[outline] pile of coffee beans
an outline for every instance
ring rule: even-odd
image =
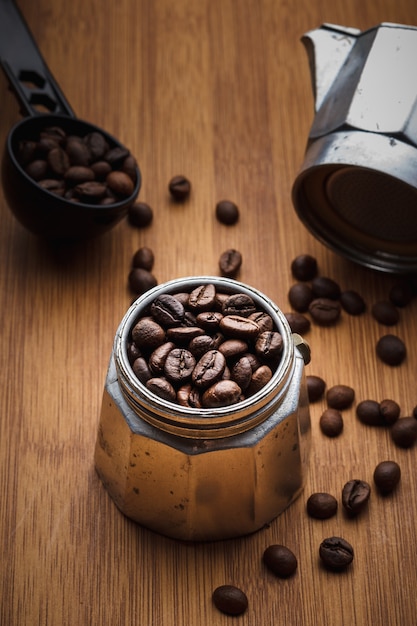
[[[218,291],[214,284],[203,284],[186,293],[162,294],[156,297],[133,327],[128,352],[133,371],[139,380],[151,391],[167,401],[194,408],[211,408],[231,405],[255,394],[270,380],[280,361],[283,349],[283,339],[271,316],[259,308],[248,294],[238,292],[230,294]]]
[[[135,159],[125,147],[110,147],[104,135],[95,131],[82,137],[68,134],[59,126],[44,127],[37,137],[21,141],[18,147],[17,159],[25,171],[39,186],[52,193],[71,201],[92,204],[114,204],[132,195],[136,182],[137,165]]]

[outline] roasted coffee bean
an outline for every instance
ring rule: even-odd
[[[226,359],[230,359],[242,355],[247,352],[248,348],[248,343],[241,339],[236,338],[223,341],[219,346],[218,349],[225,357]]]
[[[198,359],[206,352],[210,350],[218,350],[220,346],[224,339],[220,333],[217,333],[213,336],[202,334],[197,336],[192,339],[189,344],[189,348],[196,358]]]
[[[183,305],[174,297],[168,294],[162,294],[155,298],[151,305],[151,314],[157,322],[164,326],[173,326],[180,325],[184,318],[185,312]]]
[[[130,341],[127,346],[127,355],[130,363],[133,364],[134,361],[138,358],[142,356],[142,355],[139,349],[133,341]]]
[[[342,410],[350,407],[354,401],[355,393],[353,389],[349,386],[340,384],[333,386],[329,388],[326,394],[326,398],[327,402],[330,407],[335,409]]]
[[[355,516],[364,510],[369,500],[371,492],[371,487],[366,481],[354,479],[347,482],[342,489],[342,504],[347,513],[351,516]]]
[[[120,167],[129,154],[129,152],[126,148],[117,146],[108,150],[104,155],[104,159],[110,163],[114,169]]]
[[[22,166],[26,166],[27,164],[35,159],[38,143],[34,141],[26,140],[22,140],[24,141],[19,142],[18,149],[18,156],[19,162]]]
[[[319,548],[319,555],[326,568],[333,570],[340,570],[345,568],[353,561],[354,555],[354,550],[351,544],[341,537],[330,537],[325,539],[324,539]]]
[[[211,310],[214,308],[216,296],[216,287],[212,284],[205,284],[207,285],[202,285],[194,289],[190,294],[188,300],[188,305],[192,310],[200,312],[203,311]]]
[[[310,495],[306,505],[308,516],[318,519],[327,519],[336,515],[338,507],[338,502],[336,498],[330,494],[325,492],[317,492]]]
[[[63,181],[54,179],[46,179],[38,181],[39,186],[46,190],[59,196],[63,196],[65,192],[65,187]]]
[[[48,172],[48,164],[46,160],[37,159],[27,164],[25,171],[30,177],[36,181],[41,180],[45,178]]]
[[[297,312],[288,312],[284,314],[292,332],[302,335],[306,334],[310,330],[311,324],[310,320],[302,314]]]
[[[81,138],[77,137],[72,137],[67,139],[65,150],[68,160],[71,165],[75,165],[88,166],[92,160],[92,155],[87,145]]]
[[[227,200],[222,200],[217,203],[215,212],[217,220],[220,222],[227,225],[233,225],[238,221],[239,217],[239,209],[235,203]]]
[[[325,381],[321,377],[313,375],[307,375],[306,380],[308,396],[310,403],[316,402],[322,398],[324,394],[326,386]]]
[[[279,332],[275,331],[266,331],[258,334],[255,345],[255,350],[258,355],[266,359],[274,359],[278,357],[282,352],[283,348],[283,340],[282,336]]]
[[[364,300],[360,294],[352,290],[348,290],[341,293],[340,298],[340,303],[344,311],[353,316],[360,315],[365,312],[366,308],[366,304]]]
[[[259,332],[259,328],[255,321],[239,315],[225,315],[222,319],[219,326],[221,332],[228,336],[241,338],[250,340],[256,337]]]
[[[223,315],[228,316],[235,315],[243,317],[248,317],[256,312],[256,306],[253,300],[249,295],[242,293],[235,293],[237,294],[230,295],[224,303],[223,302],[222,311]]]
[[[200,395],[198,391],[193,387],[189,384],[185,384],[180,387],[177,392],[176,399],[177,403],[185,407],[198,408],[202,407]]]
[[[339,320],[341,312],[341,306],[339,301],[328,298],[316,298],[309,304],[309,312],[315,323],[322,326],[327,326],[334,325]]]
[[[156,348],[151,354],[148,362],[149,368],[153,375],[162,375],[164,371],[165,363],[169,353],[177,347],[173,342],[166,342]]]
[[[397,309],[391,302],[387,301],[379,301],[372,306],[371,312],[376,321],[384,325],[389,326],[395,325],[399,320],[399,314]]]
[[[279,578],[287,578],[295,574],[298,564],[295,554],[286,546],[278,544],[272,544],[263,552],[263,561],[267,568]]]
[[[219,261],[219,267],[221,275],[227,277],[236,277],[237,274],[242,264],[242,255],[238,250],[234,249],[228,249],[221,254]]]
[[[170,351],[166,358],[164,366],[164,372],[167,379],[174,383],[182,383],[188,380],[191,376],[194,370],[196,363],[195,359],[191,352],[183,348],[175,348]]]
[[[222,375],[226,366],[226,360],[223,354],[217,350],[212,350],[205,353],[196,364],[192,376],[192,380],[194,385],[199,388],[208,387],[221,378]]]
[[[297,280],[304,281],[309,281],[315,278],[317,274],[318,268],[316,259],[312,256],[308,254],[303,254],[296,257],[291,263],[291,271],[293,275]]]
[[[399,465],[394,461],[388,461],[381,461],[376,467],[373,474],[373,478],[378,491],[383,495],[388,495],[394,491],[401,479],[401,470]]]
[[[85,136],[84,140],[86,145],[88,149],[92,160],[97,161],[104,158],[109,149],[108,143],[103,135],[99,132],[93,131]]]
[[[149,248],[144,246],[137,250],[133,257],[132,262],[132,266],[144,269],[148,271],[152,270],[154,263],[154,255],[153,251]]]
[[[157,285],[157,281],[152,273],[142,268],[136,267],[129,272],[128,281],[131,291],[137,295],[140,295],[144,293]]]
[[[271,380],[272,376],[272,370],[266,365],[260,365],[252,374],[251,380],[248,389],[248,394],[253,395],[261,389]]]
[[[274,327],[274,323],[270,315],[266,313],[261,311],[257,311],[249,316],[249,319],[253,320],[258,325],[260,333],[267,331],[272,331]]]
[[[384,424],[390,426],[396,422],[400,415],[401,408],[398,403],[393,400],[387,399],[383,399],[385,400],[381,401],[379,407],[381,416]]]
[[[396,306],[401,308],[407,306],[412,300],[415,294],[411,282],[406,280],[399,280],[392,286],[389,292],[389,299],[392,304]]]
[[[202,406],[208,408],[214,408],[227,406],[237,403],[241,397],[242,391],[236,382],[232,380],[225,380],[223,379],[216,382],[207,389],[204,392],[202,396]]]
[[[230,615],[241,615],[248,609],[248,600],[246,594],[240,589],[232,585],[222,585],[215,589],[212,595],[213,602],[217,609],[223,613]]]
[[[198,314],[196,318],[197,323],[203,328],[211,332],[215,332],[218,330],[220,322],[223,316],[222,312],[212,311],[207,311]]]
[[[417,439],[417,420],[413,417],[403,417],[397,420],[390,429],[391,437],[396,446],[403,448],[409,448],[413,446]]]
[[[388,365],[394,366],[398,366],[405,360],[407,351],[404,342],[398,337],[391,334],[383,335],[377,342],[376,347],[376,353],[381,361]]]
[[[341,292],[340,286],[332,279],[328,277],[322,276],[318,276],[313,279],[311,284],[311,288],[315,298],[322,298],[334,300],[338,300],[340,298]]]
[[[242,356],[233,366],[231,374],[231,378],[237,383],[242,391],[245,391],[249,385],[251,381],[252,375],[252,368],[250,360],[247,356]]]
[[[294,310],[298,312],[303,313],[307,311],[310,304],[314,298],[313,292],[310,286],[305,283],[296,283],[290,287],[288,294],[288,299],[290,304]]]
[[[164,400],[171,402],[175,402],[176,398],[176,393],[174,388],[169,381],[162,377],[150,378],[146,383],[146,387],[156,395]]]
[[[105,181],[108,175],[112,170],[111,166],[108,162],[104,161],[98,161],[91,164],[90,167],[91,171],[93,172],[96,179],[100,181]]]
[[[148,365],[147,361],[143,357],[139,357],[133,362],[132,367],[133,371],[138,379],[144,384],[153,376]]]
[[[356,414],[359,420],[363,423],[372,426],[380,426],[384,424],[384,422],[380,410],[380,406],[378,402],[373,400],[362,400],[356,407]]]
[[[164,343],[166,337],[164,329],[151,317],[145,317],[138,320],[132,330],[132,339],[138,347],[152,350]]]
[[[190,195],[191,187],[191,183],[186,177],[182,176],[174,176],[170,181],[168,186],[170,194],[174,200],[178,201],[182,201],[186,199]]]
[[[125,173],[121,171],[111,171],[106,178],[107,185],[115,194],[124,197],[129,197],[133,193],[134,189],[134,183],[130,177]]]
[[[67,184],[71,186],[95,180],[95,175],[92,169],[88,167],[78,165],[74,165],[67,169],[64,175],[64,179]]]
[[[329,408],[322,413],[319,422],[320,428],[324,435],[328,436],[333,438],[338,436],[342,433],[344,424],[342,415],[337,409]]]
[[[70,165],[69,157],[65,151],[62,148],[58,147],[49,151],[47,157],[47,162],[49,166],[53,173],[59,176],[63,176]]]
[[[79,198],[83,201],[92,202],[96,202],[104,197],[106,193],[107,189],[105,184],[97,181],[90,181],[78,184],[74,188],[74,192],[75,196]]]
[[[141,202],[137,202],[131,206],[128,212],[128,219],[131,225],[138,228],[144,228],[150,225],[153,219],[153,210],[148,204]]]
[[[186,345],[194,339],[200,335],[204,335],[204,330],[197,326],[190,326],[185,325],[181,326],[175,326],[167,329],[167,337],[168,339],[178,343],[180,345]]]

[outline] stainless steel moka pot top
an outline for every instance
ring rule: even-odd
[[[363,265],[388,272],[409,273],[417,270],[417,27],[383,23],[366,31],[326,24],[304,35],[302,39],[308,53],[315,100],[315,115],[308,139],[304,162],[293,186],[293,203],[300,218],[314,235],[333,250]]]

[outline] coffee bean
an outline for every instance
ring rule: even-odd
[[[210,408],[222,407],[237,403],[241,397],[242,391],[236,382],[232,380],[219,380],[212,385],[202,394],[202,403],[203,407]]]
[[[77,165],[73,165],[67,169],[64,175],[64,179],[66,183],[70,186],[79,184],[95,180],[95,176],[94,172],[91,168],[83,166]]]
[[[338,506],[338,502],[336,498],[330,494],[323,492],[318,492],[310,495],[307,501],[307,512],[310,517],[321,519],[327,519],[334,516],[337,512]]]
[[[194,385],[199,388],[209,386],[221,378],[226,365],[226,360],[223,354],[217,350],[212,350],[205,353],[196,364],[192,376],[192,380]]]
[[[103,159],[109,148],[107,141],[101,133],[94,131],[85,136],[84,140],[86,145],[88,149],[92,160],[97,161]]]
[[[249,315],[249,319],[253,320],[257,324],[259,328],[260,333],[267,331],[272,331],[274,327],[274,323],[270,315],[266,313],[261,311],[256,312]]]
[[[399,465],[394,461],[381,461],[376,467],[373,474],[374,481],[377,488],[382,495],[388,495],[395,489],[400,481],[401,475],[401,470]]]
[[[151,207],[147,204],[142,202],[137,202],[130,207],[128,214],[128,219],[131,225],[140,228],[144,228],[150,225],[153,219],[153,211]]]
[[[214,308],[216,297],[216,287],[212,284],[205,284],[207,285],[202,285],[194,289],[190,294],[188,300],[188,306],[192,308],[192,310],[199,311],[204,311],[211,310]]]
[[[274,359],[278,357],[282,352],[283,348],[283,339],[280,333],[275,331],[264,331],[266,332],[259,333],[255,345],[255,350],[258,355],[266,359]]]
[[[38,181],[39,186],[46,190],[59,196],[63,196],[65,192],[65,187],[63,181],[54,179],[46,179]]]
[[[133,257],[132,262],[132,266],[144,269],[148,271],[152,270],[154,263],[154,255],[153,251],[149,248],[144,246],[137,250]]]
[[[58,147],[49,151],[47,158],[47,162],[49,166],[53,173],[59,176],[63,176],[70,165],[69,157],[65,151],[62,148]]]
[[[247,356],[242,356],[233,366],[231,374],[231,378],[235,381],[242,391],[245,391],[248,387],[251,381],[252,375],[252,368],[250,360]]]
[[[297,280],[304,281],[309,281],[315,278],[317,274],[318,268],[316,259],[312,256],[308,254],[303,254],[296,257],[291,263],[291,271],[293,275]]]
[[[173,403],[176,399],[176,393],[174,388],[169,382],[169,381],[162,377],[150,378],[146,383],[146,387],[155,394],[162,399]]]
[[[129,273],[128,277],[128,281],[131,291],[137,295],[140,295],[144,293],[157,285],[157,281],[153,274],[146,270],[142,268],[138,267],[134,267]]]
[[[225,315],[222,319],[219,326],[221,332],[228,336],[246,339],[254,339],[259,333],[259,328],[253,320],[237,315]]]
[[[96,202],[104,197],[106,193],[107,189],[105,184],[97,181],[93,181],[84,182],[76,185],[74,189],[75,196],[79,198],[83,201],[90,202]]]
[[[38,181],[45,178],[47,174],[48,170],[48,164],[45,160],[37,159],[32,161],[26,166],[25,171],[33,180]]]
[[[266,548],[263,554],[263,561],[267,568],[279,578],[287,578],[294,575],[297,569],[298,563],[295,554],[286,546],[278,544],[274,544]]]
[[[106,180],[108,187],[116,194],[123,197],[128,197],[133,193],[134,187],[134,183],[128,175],[121,171],[112,171],[107,175]]]
[[[182,326],[177,326],[167,329],[167,337],[171,340],[176,342],[180,345],[186,345],[194,339],[200,335],[204,335],[204,330],[197,326],[190,326],[185,324]]]
[[[335,409],[329,408],[324,411],[321,416],[319,422],[320,428],[323,433],[324,434],[329,437],[337,437],[342,433],[344,424],[342,415],[339,411]]]
[[[104,159],[110,163],[114,169],[121,167],[125,159],[129,156],[129,152],[126,148],[117,146],[108,150],[105,154]]]
[[[289,302],[293,309],[298,312],[303,313],[307,311],[310,304],[314,298],[313,292],[310,286],[305,283],[296,283],[290,287],[288,294],[288,298]]]
[[[242,257],[241,253],[237,250],[233,249],[229,249],[221,254],[219,261],[219,268],[222,276],[229,277],[235,277],[240,269],[242,262]]]
[[[72,137],[67,139],[65,150],[69,161],[71,165],[75,165],[88,166],[92,159],[92,155],[87,145],[81,138],[77,137]]]
[[[239,217],[239,209],[235,203],[227,200],[222,200],[217,203],[215,212],[217,220],[220,222],[227,225],[233,225],[238,221]]]
[[[302,314],[297,312],[288,312],[284,314],[292,332],[302,335],[306,334],[310,330],[311,324],[310,320]]]
[[[191,339],[189,346],[190,350],[198,360],[204,353],[210,350],[218,350],[220,346],[223,341],[223,336],[218,333],[212,336],[203,333]]]
[[[237,357],[247,352],[248,348],[248,343],[242,339],[235,338],[223,341],[219,344],[218,350],[224,355],[226,359],[229,359]]]
[[[154,349],[164,343],[165,339],[165,331],[159,324],[150,317],[144,317],[139,320],[132,329],[132,339],[139,348]]]
[[[306,382],[309,401],[312,403],[317,401],[323,397],[326,386],[325,381],[321,377],[313,375],[306,375]]]
[[[339,301],[334,300],[327,298],[315,298],[310,304],[308,309],[311,316],[318,325],[325,326],[334,325],[339,320],[341,312],[341,306]]]
[[[351,290],[348,290],[341,293],[340,298],[340,303],[344,311],[351,315],[355,316],[360,315],[365,312],[366,308],[366,304],[362,296],[355,291]]]
[[[249,295],[242,293],[237,293],[229,296],[225,301],[222,306],[222,314],[228,316],[235,315],[243,317],[248,317],[256,312],[256,306],[253,300]],[[257,326],[258,330],[260,328]]]
[[[36,153],[38,144],[34,141],[24,140],[19,142],[17,155],[19,162],[22,166],[26,166],[31,161],[35,160]]]
[[[372,306],[371,312],[376,321],[384,325],[389,326],[395,325],[399,320],[399,314],[397,309],[391,302],[387,301],[379,301]]]
[[[217,609],[222,612],[229,615],[241,615],[248,609],[248,600],[246,594],[240,589],[232,585],[222,585],[215,589],[212,595],[213,602]]]
[[[388,334],[381,337],[376,344],[376,353],[381,361],[388,365],[397,366],[401,364],[406,359],[406,347],[402,340],[398,337],[392,334]]]
[[[251,380],[248,389],[248,395],[253,395],[259,391],[271,380],[272,376],[272,372],[270,368],[266,365],[260,365],[252,374]]]
[[[380,411],[380,406],[378,402],[373,400],[362,400],[356,407],[356,414],[358,418],[361,422],[370,426],[380,426],[384,424],[383,418]]]
[[[154,350],[149,357],[148,366],[153,375],[163,375],[166,360],[170,352],[176,348],[176,345],[172,342],[165,342]]]
[[[321,298],[335,300],[339,300],[341,293],[340,287],[332,278],[321,276],[319,276],[314,278],[311,284],[311,287],[314,298]]]
[[[413,446],[417,439],[417,421],[413,416],[400,418],[396,421],[391,428],[391,437],[396,446],[403,448],[409,448]]]
[[[399,404],[393,400],[387,399],[383,399],[385,400],[381,401],[379,407],[381,416],[384,424],[389,426],[396,422],[400,415],[401,410]]]
[[[185,315],[185,311],[183,305],[174,297],[168,294],[161,294],[151,303],[151,314],[156,321],[162,325],[167,326],[175,326],[181,324]]]
[[[148,365],[147,361],[143,357],[139,357],[133,362],[132,367],[133,371],[138,379],[144,384],[153,376]]]
[[[176,402],[180,405],[187,407],[196,408],[201,408],[202,406],[199,391],[197,390],[189,384],[185,384],[180,387],[177,392],[176,398]]]
[[[110,164],[105,161],[98,161],[91,164],[89,169],[93,172],[96,179],[100,181],[105,181],[108,175],[112,170]]]
[[[353,561],[354,555],[354,550],[351,544],[341,537],[330,537],[325,539],[324,539],[319,548],[319,555],[324,565],[331,570],[340,570],[345,568]]]
[[[355,393],[353,389],[349,386],[340,384],[330,387],[326,394],[326,398],[327,402],[330,407],[335,409],[342,410],[350,407],[354,401]]]
[[[186,199],[190,195],[191,187],[190,181],[186,177],[182,176],[174,176],[170,181],[168,187],[170,193],[174,200],[178,201],[182,201]]]
[[[164,366],[164,372],[166,377],[170,382],[177,383],[182,383],[188,380],[191,376],[194,370],[196,363],[195,359],[191,352],[183,348],[175,348],[170,351],[166,358]]]
[[[345,510],[351,516],[355,516],[364,510],[369,500],[371,492],[371,487],[366,481],[354,479],[347,482],[342,489],[342,503]]]
[[[391,303],[397,307],[404,307],[408,305],[412,300],[414,296],[413,288],[410,281],[404,280],[399,280],[392,286],[389,292],[389,299]]]

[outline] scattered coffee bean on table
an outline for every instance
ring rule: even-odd
[[[348,290],[341,293],[340,298],[340,302],[342,309],[352,316],[356,316],[360,315],[364,313],[366,309],[366,304],[362,296],[355,291],[351,290]]]
[[[222,585],[213,590],[212,599],[214,604],[218,610],[226,614],[235,616],[243,614],[248,609],[248,600],[246,594],[239,588],[233,585]]]
[[[157,281],[155,277],[152,273],[145,269],[140,267],[135,267],[129,272],[128,279],[129,287],[134,294],[138,296],[144,293],[157,285]]]
[[[366,481],[355,479],[347,482],[342,489],[342,504],[347,513],[351,516],[355,516],[362,512],[366,506],[369,500],[371,492],[371,487]]]
[[[338,410],[331,408],[327,408],[322,414],[319,421],[320,428],[324,435],[331,438],[339,436],[342,432],[344,427],[343,418],[341,414]]]
[[[312,291],[315,298],[325,298],[333,300],[337,300],[340,298],[341,292],[340,286],[332,279],[328,277],[322,276],[318,276],[313,279],[311,286]]]
[[[317,274],[318,270],[317,261],[314,257],[308,254],[301,254],[294,259],[291,264],[291,271],[293,275],[297,280],[304,281],[309,281],[315,278]]]
[[[227,200],[222,200],[217,203],[215,213],[218,221],[226,225],[234,225],[238,221],[239,217],[239,210],[237,206],[234,202]]]
[[[379,463],[374,470],[373,477],[375,484],[379,492],[383,495],[387,495],[393,492],[399,483],[401,478],[401,470],[399,465],[394,461],[387,460]]]
[[[389,399],[385,399],[380,402],[379,407],[383,422],[385,425],[390,426],[395,423],[398,419],[400,415],[401,409],[399,405],[396,401]]]
[[[319,400],[324,396],[326,385],[325,381],[319,376],[311,375],[306,375],[306,382],[309,401],[311,403],[317,402]]]
[[[170,194],[174,200],[179,201],[183,201],[189,197],[191,190],[191,184],[189,180],[184,176],[178,175],[173,177],[170,181],[168,186]]]
[[[268,546],[263,554],[263,561],[267,568],[278,577],[283,578],[287,578],[295,574],[298,564],[295,554],[286,546],[278,544]]]
[[[409,448],[413,446],[417,439],[417,420],[413,417],[403,417],[397,420],[392,426],[390,430],[392,440],[398,447],[405,448]]]
[[[150,225],[153,219],[153,211],[151,207],[147,204],[142,202],[137,202],[131,206],[128,212],[128,219],[131,225],[140,228],[144,228]]]
[[[326,568],[337,571],[345,568],[350,564],[351,564],[354,558],[354,550],[351,544],[343,538],[334,536],[324,539],[319,548],[319,556]]]
[[[376,354],[384,363],[393,366],[398,366],[405,360],[407,351],[404,342],[398,337],[391,334],[383,335],[377,342],[376,347]]]
[[[338,502],[336,498],[330,494],[325,492],[315,492],[308,497],[306,508],[309,516],[318,519],[327,519],[334,516],[337,512],[338,506]]]
[[[341,410],[349,408],[352,404],[354,400],[355,394],[354,389],[347,385],[339,384],[333,386],[329,388],[326,394],[326,399],[329,407],[336,409]]]
[[[288,299],[290,304],[295,311],[302,313],[307,312],[308,308],[314,297],[311,287],[305,283],[296,283],[290,287],[288,294]]]
[[[302,335],[306,334],[310,330],[311,324],[310,320],[302,314],[297,312],[288,312],[284,314],[286,318],[292,332]]]
[[[242,264],[242,257],[241,253],[237,250],[233,249],[228,249],[221,254],[219,261],[219,267],[221,275],[227,277],[235,277],[237,274]]]
[[[149,248],[144,246],[137,250],[133,257],[132,262],[132,266],[144,269],[148,271],[152,270],[154,263],[154,255],[153,251]]]
[[[341,305],[339,301],[328,298],[315,298],[310,304],[308,310],[314,322],[321,326],[331,326],[337,323],[340,317],[341,311]]]
[[[399,313],[397,308],[389,301],[380,301],[375,303],[372,307],[371,312],[375,320],[381,324],[388,326],[392,326],[398,323],[399,319]]]
[[[356,407],[356,414],[359,420],[363,423],[370,426],[380,426],[384,424],[380,409],[380,406],[378,402],[374,400],[362,400]]]

